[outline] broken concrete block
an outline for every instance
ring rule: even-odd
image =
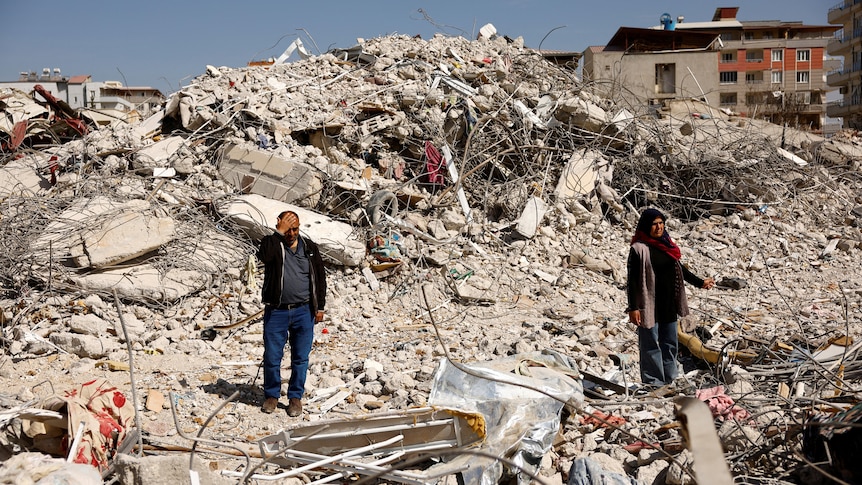
[[[137,167],[144,167],[148,168],[161,167],[169,165],[169,161],[176,156],[177,152],[185,145],[186,141],[183,137],[175,136],[166,138],[140,150],[135,155],[134,162]]]
[[[165,109],[160,109],[138,124],[133,127],[131,131],[138,140],[144,140],[152,138],[161,132],[162,123],[165,116]]]
[[[597,161],[602,159],[602,153],[591,150],[583,153],[573,153],[563,170],[554,192],[554,196],[559,200],[564,201],[591,193],[594,190],[597,177],[597,173],[594,167]]]
[[[477,40],[483,40],[481,39],[489,40],[496,36],[497,31],[494,25],[490,23],[483,25],[479,30],[479,35],[477,36]]]
[[[592,132],[600,132],[603,127],[607,124],[608,120],[607,114],[604,109],[594,104],[579,97],[573,97],[561,101],[560,107],[561,111],[569,114],[570,120],[574,125]]]
[[[149,265],[144,264],[130,268],[106,270],[101,272],[69,276],[70,282],[83,291],[108,294],[115,290],[122,299],[129,299],[151,301],[175,301],[203,288],[211,280],[210,276],[199,272],[174,269],[170,269],[164,273]]]
[[[10,160],[7,164],[0,168],[0,199],[12,196],[28,195],[42,192],[50,188],[49,180],[37,170],[37,166],[47,165],[47,157],[43,156],[37,157],[27,157],[15,160]]]
[[[581,264],[588,270],[605,274],[609,274],[613,272],[613,267],[605,261],[591,256],[582,250],[580,249],[575,249],[570,252],[570,262],[573,264]]]
[[[378,291],[380,286],[379,282],[376,277],[373,273],[370,267],[365,267],[362,269],[362,273],[369,285],[372,291]]]
[[[601,200],[607,204],[617,212],[624,212],[624,208],[620,202],[621,199],[615,189],[603,183],[598,183],[596,186],[596,193]]]
[[[109,326],[107,322],[98,316],[92,313],[81,315],[71,315],[68,326],[69,330],[75,333],[80,334],[96,336],[106,334]]]
[[[31,248],[39,263],[46,264],[52,259],[58,259],[66,254],[73,246],[78,245],[85,239],[84,233],[99,222],[112,219],[114,214],[121,214],[130,213],[141,214],[146,212],[150,206],[148,202],[138,199],[134,199],[123,202],[110,199],[106,197],[96,197],[92,198],[80,198],[50,221],[46,226],[41,236],[32,243]]]
[[[539,226],[547,211],[547,207],[545,203],[541,198],[535,197],[531,197],[527,202],[518,220],[514,229],[514,233],[526,239],[533,238],[536,234]]]
[[[146,332],[147,328],[146,323],[137,318],[133,313],[123,313],[121,317],[113,320],[114,333],[119,337],[120,342],[125,343],[126,341],[126,336],[128,336],[128,341],[133,342],[140,342],[142,335]]]
[[[317,204],[322,187],[322,183],[312,167],[297,160],[288,160],[271,152],[227,143],[221,151],[218,157],[219,172],[226,181],[245,193],[258,194],[268,198],[290,203],[301,201],[310,206]]]
[[[115,461],[116,471],[120,483],[142,485],[159,485],[168,483],[177,484],[188,484],[203,483],[215,485],[225,485],[235,483],[237,479],[231,479],[214,472],[217,467],[212,466],[216,462],[208,463],[199,459],[193,461],[194,469],[189,470],[189,458],[183,455],[169,456],[147,456],[139,458],[129,454],[118,454]]]
[[[397,116],[386,114],[381,114],[360,123],[360,133],[365,136],[384,130],[384,129],[396,126],[402,122],[401,118]]]
[[[50,335],[50,342],[67,352],[85,358],[99,359],[105,357],[112,351],[121,347],[116,340],[106,337],[68,333],[55,333]]]
[[[431,235],[435,238],[439,240],[443,240],[449,238],[449,233],[445,226],[444,222],[438,219],[435,219],[428,222],[428,230]]]
[[[170,241],[174,237],[175,227],[174,219],[148,216],[138,213],[126,213],[107,221],[97,228],[87,230],[80,235],[80,242],[70,248],[71,260],[76,267],[88,267],[99,268],[124,262],[153,251]]]
[[[635,115],[626,109],[624,107],[611,118],[611,122],[619,133],[624,130],[635,121]]]

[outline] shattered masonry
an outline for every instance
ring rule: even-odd
[[[670,102],[658,110],[598,96],[574,72],[547,61],[520,41],[486,34],[475,41],[438,35],[428,41],[399,35],[364,40],[357,46],[292,62],[241,68],[211,67],[181,91],[172,94],[161,113],[134,125],[119,123],[79,131],[80,124],[34,101],[29,93],[0,91],[4,117],[0,124],[1,338],[6,355],[0,360],[0,405],[18,414],[4,416],[3,452],[26,470],[35,443],[14,431],[40,418],[39,404],[92,375],[129,390],[129,351],[133,352],[141,404],[143,442],[151,459],[166,460],[192,444],[184,436],[194,435],[223,400],[237,391],[234,403],[216,412],[196,459],[211,461],[201,472],[244,469],[247,458],[216,453],[232,446],[261,459],[253,445],[289,427],[296,430],[333,414],[361,419],[430,405],[445,351],[460,363],[492,366],[515,361],[519,379],[558,377],[534,353],[555,357],[572,367],[562,374],[584,390],[559,416],[546,444],[517,438],[520,448],[510,456],[552,483],[601,472],[638,483],[691,483],[700,465],[685,443],[670,397],[696,396],[710,408],[726,465],[733,477],[810,483],[820,469],[857,481],[862,475],[852,459],[840,452],[858,445],[861,144],[855,133],[840,133],[831,139],[721,112],[692,100]],[[254,373],[261,357],[258,270],[249,256],[280,210],[292,208],[300,212],[304,232],[319,242],[330,263],[329,320],[320,327],[309,373],[308,414],[299,423],[259,414],[260,386]],[[625,255],[638,210],[652,204],[673,215],[668,225],[697,273],[716,277],[720,287],[714,293],[691,291],[692,321],[682,322],[686,381],[648,395],[637,394],[637,338],[622,313]],[[148,460],[119,456],[113,471],[123,484],[149,476],[152,483],[167,480],[167,468]],[[394,464],[364,465],[343,461],[342,474],[392,465],[392,481],[429,480],[429,469],[395,472]],[[336,468],[314,468],[315,477],[336,473]],[[255,471],[274,475],[277,467],[266,465]],[[518,471],[501,465],[493,477]],[[428,323],[437,322],[442,343]]]

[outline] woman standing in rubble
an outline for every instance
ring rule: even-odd
[[[710,289],[715,285],[712,277],[704,280],[696,276],[680,263],[681,251],[669,235],[665,227],[666,217],[658,210],[651,208],[642,213],[632,239],[627,264],[627,288],[629,321],[638,327],[640,372],[643,384],[659,386],[672,383],[678,374],[677,357],[678,348],[677,329],[677,317],[689,315],[684,281],[699,288]]]

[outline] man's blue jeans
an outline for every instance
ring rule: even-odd
[[[641,380],[643,384],[660,386],[671,383],[678,376],[677,357],[678,352],[677,322],[658,323],[651,329],[646,329],[638,326],[640,368]]]
[[[265,398],[280,397],[282,380],[280,371],[286,342],[290,344],[291,364],[291,370],[287,394],[288,398],[302,398],[304,391],[309,361],[309,355],[312,348],[314,333],[314,321],[311,311],[310,305],[304,305],[294,309],[286,310],[273,309],[268,306],[265,310],[263,335],[264,347],[263,368],[264,390]]]

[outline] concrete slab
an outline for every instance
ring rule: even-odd
[[[150,216],[140,213],[131,212],[120,214],[81,234],[80,242],[70,249],[73,264],[78,267],[89,267],[98,268],[121,263],[153,251],[171,241],[175,232],[175,224],[172,218]]]
[[[322,186],[322,182],[312,167],[300,161],[286,159],[268,151],[228,143],[220,152],[218,166],[221,176],[229,183],[244,193],[255,194],[291,204],[301,200],[309,207],[317,203]]]
[[[138,151],[135,156],[135,165],[142,167],[159,167],[168,166],[169,162],[186,143],[184,138],[176,136],[163,139]]]
[[[82,234],[108,214],[141,213],[150,207],[146,201],[135,199],[127,201],[116,201],[103,196],[93,198],[80,198],[65,210],[60,213],[47,224],[41,236],[32,243],[31,248],[38,260],[48,261],[49,256],[56,260],[67,257],[72,247],[82,242]]]
[[[289,204],[254,194],[249,194],[236,197],[217,208],[222,214],[241,226],[253,239],[258,240],[273,231],[278,214],[286,210],[295,211],[299,217],[301,225],[300,230],[302,235],[307,236],[319,245],[324,259],[337,264],[347,266],[358,266],[364,260],[366,251],[364,243],[353,238],[353,229],[350,225],[336,221],[326,216]]]
[[[557,199],[563,201],[591,193],[595,188],[597,177],[597,173],[595,169],[596,162],[602,159],[602,154],[597,151],[590,150],[583,153],[576,152],[572,154],[563,171],[555,189],[554,194]]]
[[[48,162],[46,156],[41,155],[37,156],[30,156],[15,160],[10,160],[7,164],[0,168],[0,199],[12,196],[27,196],[42,192],[50,188],[50,184],[47,178],[43,175],[39,173],[38,168],[43,165],[47,166]]]
[[[200,272],[175,269],[169,269],[163,274],[157,269],[147,264],[142,264],[131,268],[115,269],[83,275],[73,275],[69,277],[70,282],[85,292],[102,293],[110,293],[115,289],[121,298],[139,301],[175,301],[187,296],[205,287],[211,279],[205,274]]]

